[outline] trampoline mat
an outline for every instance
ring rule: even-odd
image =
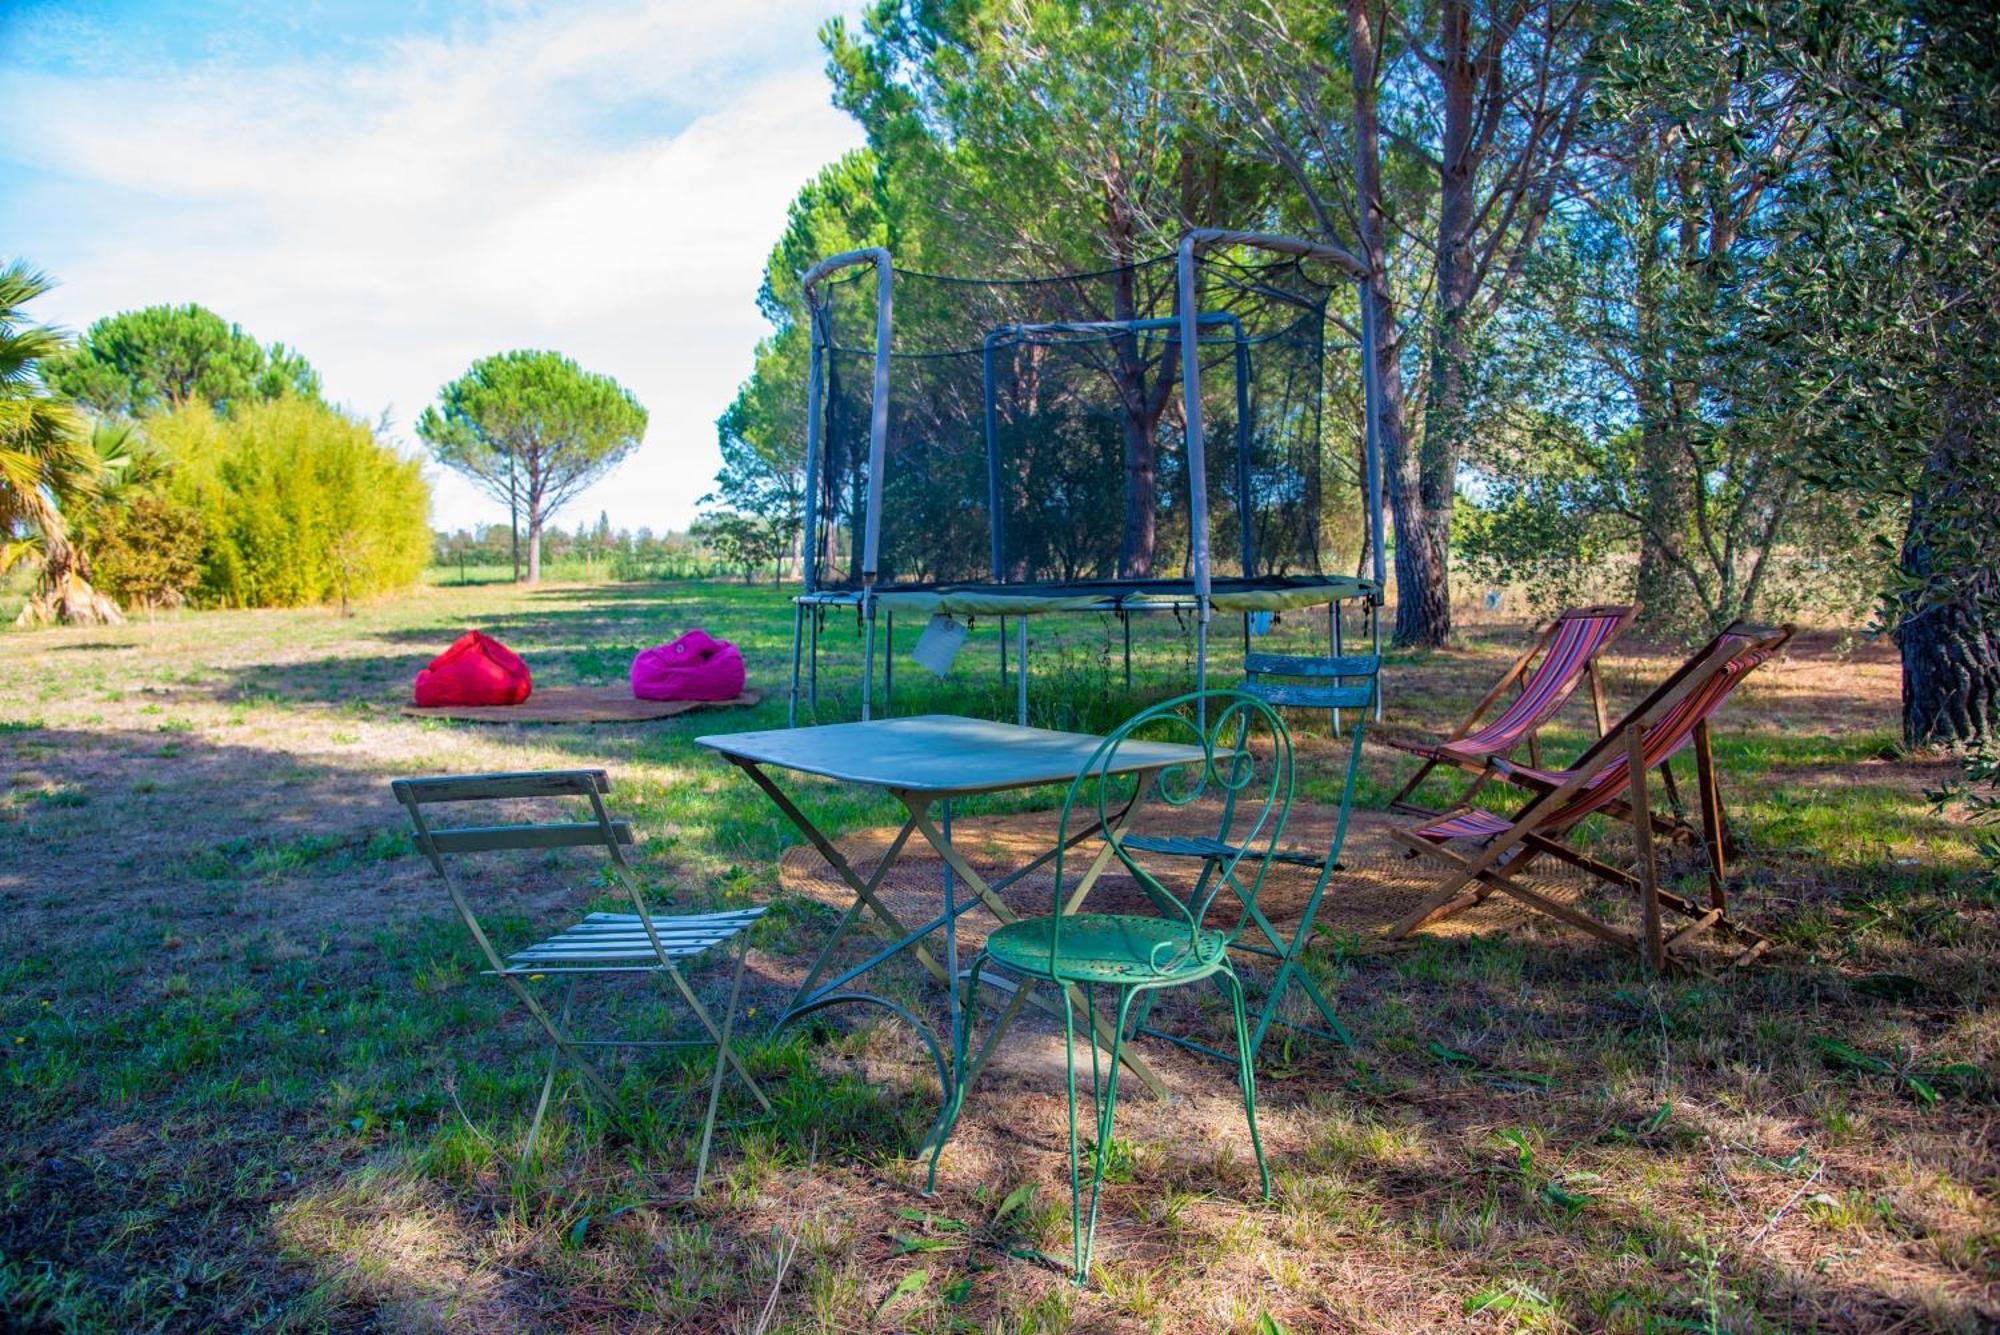
[[[1336,873],[1321,900],[1316,922],[1318,938],[1339,938],[1360,951],[1387,946],[1386,929],[1440,888],[1444,865],[1432,859],[1409,859],[1388,833],[1411,818],[1372,812],[1355,812]],[[981,876],[990,881],[1031,860],[1055,843],[1056,812],[965,817],[953,823],[953,844]],[[940,911],[942,860],[914,834],[879,891],[884,904],[907,923],[920,922]],[[1561,931],[1559,925],[1508,896],[1496,894],[1475,907],[1422,929],[1419,935],[1454,937],[1506,931]],[[854,894],[812,846],[787,848],[780,861],[780,882],[788,890],[845,910]],[[1318,872],[1275,863],[1257,902],[1277,927],[1289,930],[1299,923]],[[1093,888],[1086,907],[1095,912],[1153,912],[1133,879],[1114,863]],[[860,830],[834,841],[858,875],[870,877],[898,831],[884,827]],[[1280,846],[1289,849],[1324,849],[1330,841],[1335,810],[1295,807]],[[1001,897],[1020,915],[1050,912],[1052,868],[1045,867],[1007,887]],[[1590,887],[1587,876],[1559,864],[1546,864],[1527,879],[1536,890],[1563,903],[1575,903]],[[960,920],[961,947],[976,951],[992,923],[990,915],[974,911]],[[1225,894],[1211,910],[1211,923],[1220,926],[1233,919],[1234,901]],[[1214,824],[1193,813],[1175,833],[1214,834]],[[1150,868],[1187,868],[1187,859],[1140,857]],[[1088,856],[1065,863],[1064,880],[1072,885],[1089,860]],[[1164,821],[1147,820],[1147,833],[1169,833]],[[1179,888],[1185,878],[1169,873],[1162,880]]]
[[[636,722],[671,718],[694,710],[740,708],[758,705],[762,693],[751,689],[732,699],[720,701],[661,701],[634,699],[627,683],[604,686],[559,686],[535,689],[526,702],[510,706],[458,706],[420,707],[407,703],[400,712],[411,717],[498,724],[544,724]]]

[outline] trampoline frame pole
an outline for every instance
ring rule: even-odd
[[[994,377],[994,349],[997,341],[1013,332],[1011,328],[1003,326],[988,331],[981,344],[982,380],[990,528],[990,561],[992,578],[997,583],[1004,579],[1004,520],[1001,490],[1001,474],[997,436],[998,421]],[[1004,660],[1003,656],[1003,689],[1004,685]]]
[[[1193,230],[1183,236],[1179,249],[1177,268],[1185,440],[1187,452],[1192,559],[1197,613],[1197,636],[1196,691],[1206,691],[1207,643],[1212,609],[1205,448],[1200,381],[1199,309],[1197,300],[1196,255],[1204,233]],[[1197,726],[1205,732],[1206,720],[1205,699],[1197,698]]]
[[[1386,564],[1383,525],[1383,465],[1380,434],[1381,400],[1380,372],[1376,356],[1379,337],[1370,278],[1364,274],[1359,282],[1364,401],[1364,460],[1369,512],[1369,533],[1375,588],[1369,602],[1374,654],[1379,658],[1381,651],[1380,613],[1382,601],[1386,598]],[[1383,719],[1384,693],[1378,672],[1374,711],[1377,723]]]

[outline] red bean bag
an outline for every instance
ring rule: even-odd
[[[529,698],[532,688],[530,671],[522,659],[499,642],[478,631],[469,631],[416,675],[413,692],[414,704],[420,707],[457,706],[502,706],[519,704]]]
[[[643,650],[635,656],[630,670],[631,690],[636,699],[717,701],[734,699],[743,693],[746,675],[741,653],[733,643],[717,640],[699,628],[690,630],[674,641]]]

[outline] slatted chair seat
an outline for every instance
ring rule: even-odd
[[[1738,960],[1752,958],[1764,948],[1763,938],[1729,918],[1724,890],[1720,816],[1709,765],[1702,768],[1705,841],[1710,860],[1711,900],[1705,908],[1661,888],[1653,848],[1655,825],[1647,797],[1647,776],[1691,744],[1707,756],[1709,721],[1745,677],[1777,653],[1794,633],[1788,625],[1773,631],[1733,625],[1667,678],[1573,766],[1558,772],[1508,765],[1508,773],[1536,794],[1511,817],[1463,806],[1393,833],[1410,850],[1439,857],[1455,869],[1430,900],[1391,927],[1392,939],[1470,907],[1498,891],[1622,947],[1637,950],[1656,969],[1668,963],[1670,948],[1709,929],[1728,932],[1752,945]],[[1644,937],[1635,937],[1526,887],[1517,878],[1541,856],[1552,857],[1641,896]],[[1634,872],[1611,866],[1565,843],[1565,837],[1589,815],[1600,812],[1630,821],[1637,855]],[[1662,905],[1696,920],[1670,938],[1662,937],[1658,913]],[[1470,842],[1477,851],[1465,857],[1446,846],[1458,841]]]
[[[560,934],[505,956],[511,970],[530,969],[544,973],[637,960],[646,968],[657,967],[658,958],[653,941],[657,936],[660,951],[673,960],[688,959],[727,942],[749,927],[768,910],[761,906],[722,913],[698,915],[650,915],[654,933],[648,934],[638,914],[595,912]]]
[[[1506,757],[1524,744],[1530,749],[1531,763],[1539,764],[1539,729],[1556,716],[1586,679],[1591,683],[1599,736],[1606,728],[1604,696],[1596,658],[1630,625],[1640,608],[1638,604],[1570,608],[1547,626],[1449,737],[1438,741],[1382,737],[1385,744],[1426,761],[1390,802],[1391,808],[1433,815],[1406,800],[1440,763],[1478,774],[1492,758]],[[1497,716],[1481,725],[1478,720],[1518,681],[1518,693]],[[1487,779],[1484,775],[1452,805],[1463,805]]]
[[[616,1110],[613,1088],[584,1053],[584,1048],[714,1046],[707,1105],[696,1161],[694,1191],[699,1193],[705,1176],[725,1067],[733,1072],[767,1114],[773,1107],[730,1043],[751,929],[766,910],[760,906],[697,914],[675,915],[652,913],[624,855],[634,841],[629,824],[609,817],[603,799],[611,785],[602,769],[397,779],[390,786],[411,820],[418,848],[438,875],[488,967],[481,972],[501,979],[544,1033],[547,1057],[541,1091],[522,1151],[522,1162],[529,1160],[549,1103],[559,1061],[570,1062],[590,1095]],[[636,912],[591,912],[561,933],[502,955],[452,869],[459,855],[593,847],[607,854],[613,879],[621,886]],[[577,983],[584,974],[657,974],[699,1021],[704,1037],[694,1039],[579,1039],[569,1032]],[[591,819],[484,825],[443,825],[426,813],[440,804],[520,802],[586,802]],[[718,1026],[679,966],[734,941],[736,958],[728,1003]],[[560,1010],[553,1016],[529,984],[548,975],[563,979]]]

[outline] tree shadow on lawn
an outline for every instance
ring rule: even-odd
[[[1312,1042],[1267,1047],[1260,1098],[1279,1201],[1268,1214],[1251,1205],[1247,1146],[1226,1067],[1198,1066],[1190,1099],[1164,1108],[1134,1089],[1119,1101],[1119,1140],[1131,1147],[1134,1167],[1108,1190],[1099,1248],[1112,1274],[1178,1274],[1196,1257],[1213,1258],[1217,1275],[1261,1274],[1271,1314],[1304,1330],[1360,1324],[1431,1328],[1471,1324],[1476,1309],[1586,1328],[1880,1328],[1897,1323],[1972,1330],[1999,1311],[1979,1204],[1991,1102],[1961,1089],[1930,1113],[1887,1083],[1830,1070],[1813,1041],[1822,1026],[1871,1048],[1912,1014],[1883,1010],[1819,970],[1649,982],[1628,962],[1563,936],[1534,941],[1427,941],[1410,954],[1353,959],[1339,969],[1337,1001],[1360,1043],[1346,1053]],[[1059,1076],[1032,1113],[1014,1088],[974,1094],[943,1176],[945,1214],[969,1208],[1002,1164],[1063,1166]],[[1182,1058],[1155,1042],[1141,1050],[1183,1075]],[[1192,1031],[1211,1042],[1223,1036],[1212,1010]]]
[[[307,1196],[363,1202],[380,1168],[427,1191],[434,1171],[421,1165],[439,1130],[460,1125],[461,1105],[498,1115],[518,1136],[539,1077],[529,1032],[501,989],[478,978],[479,959],[430,869],[416,853],[375,756],[344,764],[176,734],[24,728],[0,736],[10,768],[0,906],[15,948],[0,966],[0,1028],[10,1092],[0,1116],[0,1324],[135,1328],[257,1324],[295,1307],[310,1324],[317,1303],[344,1324],[370,1320],[335,1281],[354,1269],[339,1238],[315,1255],[274,1227]],[[503,931],[525,942],[607,894],[584,860],[519,856],[487,869],[500,893],[480,897]],[[689,970],[712,1005],[721,1005],[728,961],[703,961]],[[566,1214],[577,1192],[557,1176],[541,1207]],[[747,1005],[778,992],[758,971],[746,984]],[[380,1220],[363,1204],[342,1232]]]
[[[829,1210],[846,1215],[841,1242],[801,1261],[783,1307],[803,1313],[814,1274],[861,1260],[859,1321],[904,1273],[928,1264],[934,1292],[965,1276],[993,1312],[1050,1286],[1050,1275],[975,1251],[903,1255],[896,1234],[930,1233],[896,1211],[978,1220],[1026,1171],[1063,1198],[1054,1084],[985,1088],[971,1106],[936,1204],[915,1197],[905,1167],[819,1159],[801,1109],[778,1146],[754,1129],[730,1133],[718,1161],[730,1183],[699,1208],[663,1203],[686,1165],[628,1156],[587,1117],[538,1173],[518,1181],[470,1125],[522,1129],[536,1086],[531,1029],[477,968],[429,870],[412,852],[376,754],[343,763],[174,734],[26,729],[0,737],[17,778],[0,887],[7,919],[33,947],[8,964],[0,1020],[20,1050],[10,1053],[0,1252],[76,1280],[75,1308],[111,1325],[243,1323],[281,1309],[337,1324],[442,1316],[458,1294],[493,1319],[638,1319],[661,1304],[689,1322],[753,1312],[770,1288],[773,1225],[801,1231]],[[1932,1047],[1991,998],[1969,995],[1947,1016],[1864,997],[1821,966],[1650,985],[1606,953],[1559,938],[1531,943],[1436,943],[1406,955],[1327,963],[1361,1045],[1353,1054],[1309,1048],[1292,1076],[1269,1078],[1276,1166],[1289,1175],[1279,1207],[1242,1214],[1243,1156],[1212,1160],[1190,1128],[1239,1118],[1226,1071],[1174,1053],[1157,1058],[1195,1098],[1163,1107],[1135,1092],[1121,1103],[1119,1140],[1151,1149],[1107,1203],[1107,1265],[1165,1267],[1169,1299],[1196,1313],[1218,1283],[1255,1296],[1272,1282],[1233,1258],[1288,1255],[1310,1282],[1282,1286],[1271,1308],[1324,1316],[1358,1267],[1382,1277],[1361,1299],[1417,1324],[1467,1322],[1464,1303],[1489,1288],[1527,1316],[1538,1293],[1586,1324],[1617,1300],[1676,1321],[1754,1309],[1767,1322],[1861,1328],[1927,1311],[1889,1272],[1899,1267],[1946,1294],[1940,1321],[1975,1310],[1948,1262],[1965,1244],[1914,1200],[1926,1171],[1976,1181],[1977,1113],[1956,1094],[1926,1119],[1887,1081],[1830,1072],[1810,1041],[1830,1032],[1873,1054],[1902,1041]],[[589,897],[581,861],[548,868],[527,859],[512,883],[524,929]],[[824,926],[816,919],[789,931],[784,959],[758,960],[751,1000],[768,1014]],[[1805,1179],[1777,1163],[1801,1146],[1817,1155],[1834,1208],[1795,1205],[1751,1247],[1745,1240]],[[920,1068],[880,1073],[930,1115]],[[1666,1042],[1676,1078],[1665,1091],[1645,1083]],[[1179,1225],[1161,1202],[1173,1191],[1203,1198]],[[1660,1126],[1644,1126],[1655,1095],[1675,1105]],[[1857,1254],[1833,1274],[1810,1269],[1844,1248]],[[1310,1248],[1286,1242],[1290,1223],[1321,1235]],[[1120,1319],[1102,1285],[1084,1307]],[[979,1168],[982,1144],[1017,1143]],[[634,1267],[634,1248],[671,1264]]]

